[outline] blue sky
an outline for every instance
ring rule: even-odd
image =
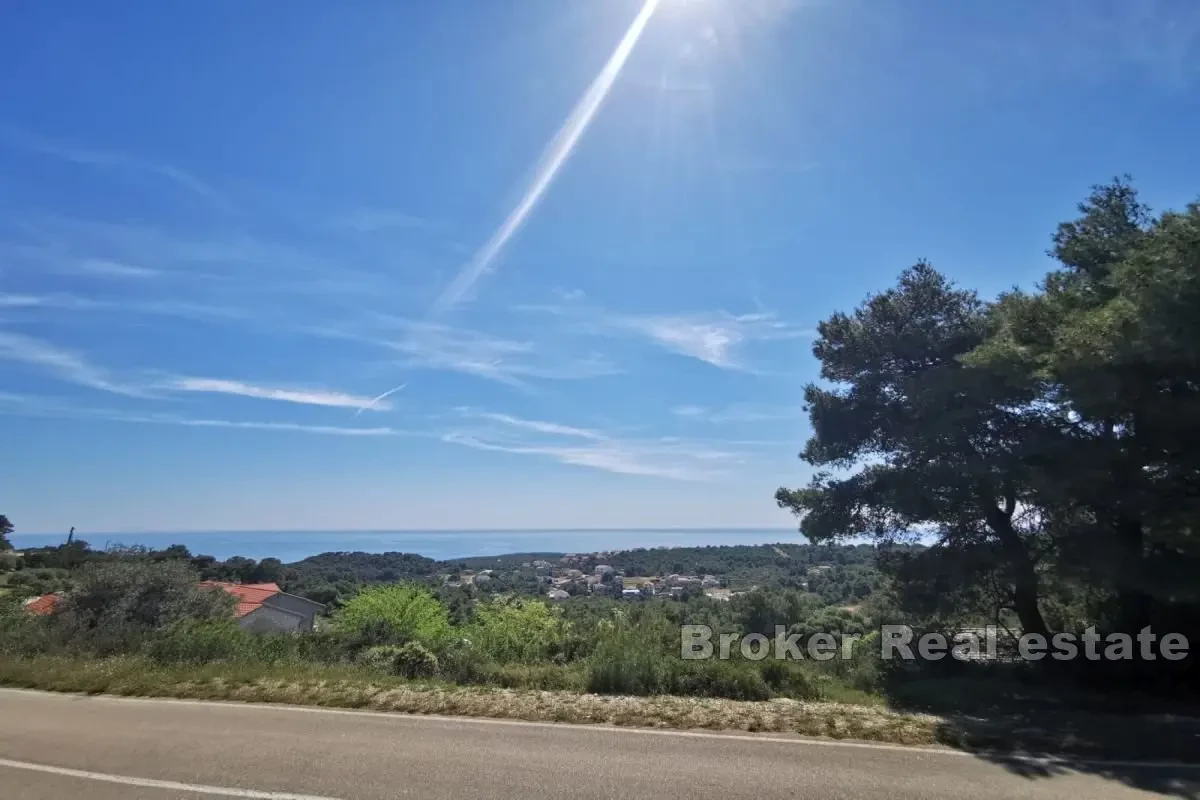
[[[93,3],[60,1],[8,6],[0,30],[0,363],[0,508],[25,532],[233,529],[766,526],[791,524],[771,499],[776,487],[804,482],[802,388],[818,371],[810,350],[813,327],[835,309],[848,310],[920,257],[987,295],[1041,276],[1050,233],[1095,183],[1129,171],[1153,207],[1182,206],[1200,190],[1200,4],[1149,0],[977,3],[925,0],[527,0],[508,2]]]

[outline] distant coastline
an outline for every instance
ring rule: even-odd
[[[237,555],[258,559],[273,557],[289,563],[324,552],[356,551],[369,552],[409,552],[440,560],[521,553],[559,553],[625,550],[643,547],[681,547],[760,544],[804,541],[795,528],[552,529],[329,531],[212,531],[120,533],[77,531],[76,536],[98,549],[114,544],[147,546],[159,550],[173,544],[185,544],[191,551],[225,559]],[[67,538],[65,533],[13,534],[13,545],[18,548],[35,547],[61,543]]]

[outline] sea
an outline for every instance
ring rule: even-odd
[[[396,551],[417,554],[438,560],[520,553],[577,553],[645,548],[801,543],[805,541],[794,528],[716,529],[611,530],[589,529],[574,530],[316,531],[210,531],[159,533],[108,533],[76,532],[76,538],[86,541],[94,550],[117,545],[163,549],[174,544],[184,545],[194,554],[206,554],[222,560],[236,555],[256,559],[275,557],[288,564],[324,552],[357,551],[374,553]],[[16,549],[62,544],[66,539],[65,534],[11,534],[11,542]]]

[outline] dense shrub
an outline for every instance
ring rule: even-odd
[[[679,659],[669,673],[670,680],[663,693],[692,696],[717,697],[739,700],[766,700],[772,696],[772,691],[765,681],[763,675],[755,665],[738,661],[707,660],[685,661]]]
[[[26,656],[49,652],[57,649],[57,643],[49,620],[28,613],[23,607],[18,596],[0,596],[0,655]]]
[[[769,659],[759,663],[759,671],[766,685],[776,694],[800,700],[814,700],[821,698],[820,676],[813,673],[815,669],[806,662],[786,661]]]
[[[395,584],[376,587],[363,591],[345,603],[335,614],[335,622],[342,631],[357,638],[362,645],[395,644],[417,641],[433,648],[441,647],[451,636],[451,627],[447,608],[426,589],[413,585]]]
[[[363,649],[358,653],[357,662],[364,667],[374,671],[391,674],[394,666],[396,655],[400,648],[396,645],[378,645]]]
[[[418,642],[411,641],[399,647],[393,660],[393,672],[401,677],[414,678],[432,677],[437,671],[438,660],[435,654]]]
[[[380,645],[367,648],[359,653],[358,663],[374,671],[410,678],[432,677],[438,670],[438,659],[436,655],[418,642],[411,641],[401,645]]]
[[[202,664],[217,661],[228,661],[251,658],[255,648],[254,635],[247,632],[231,619],[212,620],[187,620],[176,623],[147,642],[145,649],[147,656],[158,663],[169,664]]]
[[[532,663],[544,661],[553,653],[561,652],[565,629],[560,611],[540,601],[502,598],[477,604],[473,622],[466,628],[465,635],[471,645],[491,660],[500,663]]]
[[[103,654],[124,653],[136,651],[149,636],[185,620],[200,621],[231,618],[233,599],[226,593],[196,586],[198,577],[186,564],[175,562],[154,563],[138,560],[130,560],[86,565],[76,572],[75,588],[67,593],[53,616],[55,625],[75,649]]]

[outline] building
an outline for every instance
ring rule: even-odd
[[[324,610],[324,605],[301,597],[283,592],[276,583],[250,584],[238,584],[209,581],[198,585],[207,588],[220,588],[238,599],[235,614],[241,627],[252,632],[298,632],[315,630],[315,617]]]
[[[608,573],[613,573],[614,571],[613,567],[603,564],[594,566],[594,575],[599,576]]]
[[[547,594],[548,599],[555,601],[560,601],[568,599],[570,596],[568,592],[558,589],[552,589]]]
[[[208,581],[198,584],[203,588],[219,588],[236,598],[235,616],[242,628],[254,632],[298,632],[315,630],[315,617],[325,609],[323,605],[305,598],[283,592],[276,583],[250,584],[239,584]],[[62,594],[47,594],[25,602],[24,607],[28,612],[42,616],[51,614],[62,599]]]
[[[623,599],[633,599],[635,600],[644,598],[640,588],[622,588],[621,595]]]
[[[52,613],[57,607],[62,598],[62,593],[54,593],[44,595],[26,600],[23,604],[24,609],[30,613],[41,616],[46,616]]]

